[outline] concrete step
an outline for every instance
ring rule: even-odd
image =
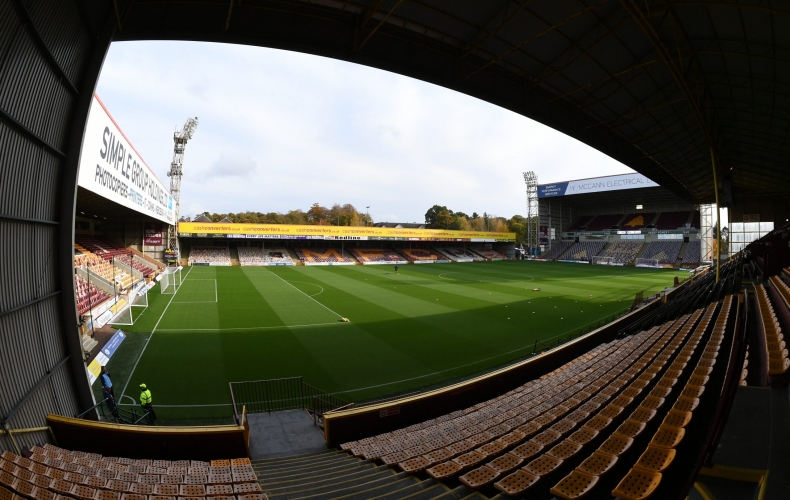
[[[313,467],[303,467],[276,472],[264,473],[255,472],[260,480],[270,484],[276,481],[281,482],[288,481],[296,479],[305,480],[310,477],[318,477],[323,475],[340,474],[365,466],[376,466],[372,463],[364,460],[358,460],[354,461],[342,462]]]
[[[357,465],[367,461],[351,456],[341,457],[304,462],[297,462],[289,464],[282,464],[278,467],[257,468],[252,467],[258,477],[272,477],[292,475],[331,468]]]
[[[320,458],[318,457],[343,455],[350,456],[347,452],[335,449],[331,449],[322,451],[298,455],[293,455],[285,457],[280,457],[264,459],[252,460],[251,464],[255,467],[259,466],[266,467],[276,464],[285,463],[307,462],[318,459]]]
[[[293,498],[317,494],[330,491],[343,490],[357,485],[383,481],[390,482],[394,477],[394,471],[387,466],[364,468],[347,474],[320,479],[312,482],[306,482],[288,483],[279,485],[275,484],[266,484],[262,486],[265,492],[271,496],[275,496],[279,497],[284,495]]]
[[[389,495],[389,498],[393,498],[398,499],[409,494],[404,491],[415,486],[419,486],[420,482],[416,477],[408,475],[391,483],[374,486],[365,490],[335,497],[332,498],[347,500],[368,500],[372,498],[379,498],[383,495]]]
[[[294,491],[280,492],[275,490],[270,493],[267,489],[264,490],[270,498],[295,499],[327,499],[344,497],[355,493],[372,490],[378,487],[387,485],[406,477],[413,477],[403,471],[395,475],[393,469],[384,468],[388,470],[382,470],[369,475],[337,481],[329,484],[315,485],[311,488],[308,484],[302,489]]]
[[[432,479],[428,479],[404,487],[395,491],[385,493],[371,498],[371,500],[399,500],[403,499],[416,500],[428,500],[449,490],[450,489]]]
[[[259,481],[269,489],[287,488],[295,485],[299,486],[307,484],[312,484],[361,475],[369,474],[378,470],[374,463],[361,463],[354,466],[341,469],[324,469],[313,471],[307,474],[287,475],[272,477],[267,479],[259,477]]]

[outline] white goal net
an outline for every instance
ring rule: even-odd
[[[177,267],[167,267],[161,276],[162,278],[160,282],[161,290],[161,294],[175,294],[182,282],[182,274],[181,276],[182,266]]]
[[[145,311],[148,306],[148,293],[149,289],[144,281],[141,281],[126,293],[119,296],[116,305],[118,312],[111,322],[113,325],[133,325],[140,315]]]
[[[592,259],[592,264],[595,265],[612,265],[613,261],[613,257],[608,257],[594,256]]]
[[[663,267],[659,263],[658,259],[641,258],[637,258],[635,262],[635,267],[641,267],[658,268]]]

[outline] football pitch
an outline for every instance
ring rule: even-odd
[[[674,276],[686,276],[685,271],[581,265],[568,263],[508,261],[483,263],[404,265],[397,274],[391,266],[283,267],[191,267],[183,270],[183,283],[175,294],[161,294],[159,285],[149,291],[149,306],[133,325],[120,327],[129,334],[107,366],[121,405],[138,405],[139,384],[146,383],[152,392],[158,418],[175,421],[229,419],[232,414],[228,382],[302,376],[306,382],[348,401],[363,401],[427,388],[470,377],[529,356],[535,341],[551,342],[594,326],[629,307],[636,292],[644,291],[646,295],[672,285]]]

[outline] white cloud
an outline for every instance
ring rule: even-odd
[[[522,171],[535,169],[541,183],[627,172],[629,168],[569,137],[512,112],[459,93],[399,75],[336,60],[264,48],[192,42],[124,42],[112,44],[97,90],[113,116],[152,168],[164,180],[172,155],[172,133],[190,116],[198,116],[201,123],[186,150],[181,210],[187,214],[205,210],[216,212],[305,210],[312,204],[352,203],[362,211],[368,204],[374,220],[423,221],[425,211],[435,203],[468,213],[487,212],[508,216],[524,212],[525,198]]]

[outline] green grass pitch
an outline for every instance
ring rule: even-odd
[[[529,356],[536,339],[546,341],[574,334],[629,307],[636,291],[655,292],[671,285],[674,277],[687,275],[681,271],[582,265],[565,263],[509,261],[505,262],[400,266],[400,273],[394,273],[392,266],[282,267],[185,267],[183,283],[176,294],[161,294],[158,285],[149,293],[149,306],[132,326],[120,327],[130,333],[108,365],[118,398],[126,387],[121,404],[137,404],[139,384],[145,382],[152,391],[159,418],[173,421],[227,419],[232,415],[228,382],[300,376],[307,382],[349,401],[362,401],[439,385],[478,374]]]

